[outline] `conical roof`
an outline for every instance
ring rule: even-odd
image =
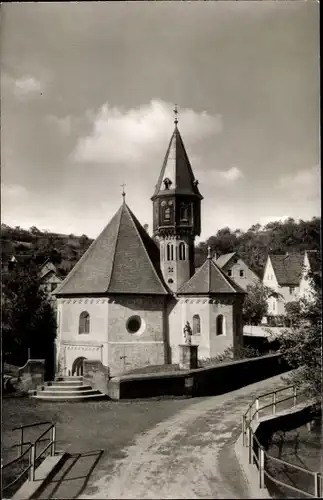
[[[164,283],[159,266],[159,249],[124,202],[109,223],[80,259],[63,282],[55,291],[55,295],[60,296],[64,295],[91,294],[153,294],[164,295],[170,293]]]
[[[225,294],[245,294],[245,291],[240,286],[227,276],[211,258],[207,258],[203,265],[196,272],[178,291],[178,295],[202,295]]]
[[[195,179],[180,133],[176,125],[168,147],[158,181],[152,199],[153,199],[160,194],[165,194],[165,185],[164,180],[168,178],[171,182],[167,190],[167,194],[175,194],[192,195],[197,197],[200,199],[204,199],[197,188],[198,183]]]

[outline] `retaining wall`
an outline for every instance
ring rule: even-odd
[[[102,362],[98,360],[83,360],[83,380],[93,388],[98,390],[104,394],[108,394],[108,383],[110,378],[109,373],[109,368],[102,364]]]
[[[125,399],[142,398],[158,396],[205,396],[222,394],[256,382],[282,373],[290,369],[278,353],[255,358],[224,363],[214,366],[191,370],[181,370],[173,372],[168,372],[152,374],[146,374],[126,375],[118,377],[114,377],[109,380],[107,387],[107,393],[111,399]]]

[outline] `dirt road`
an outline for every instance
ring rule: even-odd
[[[283,386],[280,375],[272,378],[220,396],[192,400],[192,405],[182,410],[174,416],[161,422],[146,433],[139,435],[133,445],[123,450],[124,457],[113,462],[108,460],[100,465],[100,469],[92,478],[83,494],[77,498],[84,499],[104,498],[109,499],[131,499],[148,498],[152,499],[211,498],[250,498],[250,493],[234,452],[233,446],[241,431],[241,416],[252,399],[260,394]]]

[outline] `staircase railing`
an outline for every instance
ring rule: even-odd
[[[278,405],[284,402],[291,401],[294,408],[299,402],[300,397],[305,395],[304,391],[300,392],[296,386],[287,386],[287,387],[264,394],[254,399],[243,416],[242,419],[242,436],[243,446],[248,448],[248,454],[249,464],[256,464],[259,475],[259,488],[265,488],[265,476],[277,484],[295,492],[313,498],[321,498],[323,491],[323,478],[321,473],[311,471],[302,467],[295,465],[270,455],[259,441],[253,431],[252,423],[259,420],[260,414],[263,410],[271,409],[271,414],[276,415]],[[313,486],[313,493],[308,492],[277,479],[271,475],[268,469],[268,463],[272,461],[282,465],[285,469],[289,467],[294,470],[300,471],[308,477]],[[290,391],[292,394],[279,400],[279,395],[285,391]],[[267,399],[271,396],[271,401],[264,405],[259,404],[263,399]]]
[[[12,448],[18,448],[18,457],[5,464],[1,464],[1,469],[2,483],[5,476],[4,471],[7,471],[14,466],[21,464],[21,468],[22,470],[16,478],[4,486],[2,484],[1,491],[2,495],[16,484],[28,471],[28,477],[30,481],[35,481],[35,471],[37,467],[36,465],[39,460],[50,447],[50,455],[55,456],[56,436],[56,424],[48,421],[44,421],[25,425],[21,425],[12,429],[12,431],[20,430],[20,436],[17,444],[13,444]],[[24,441],[24,433],[25,429],[39,426],[48,425],[50,426],[32,442],[30,441]],[[49,442],[41,452],[37,455],[37,444],[49,440]],[[50,432],[50,437],[44,439],[44,436]],[[24,464],[27,458],[27,465]],[[25,450],[24,449],[25,446],[29,446]]]

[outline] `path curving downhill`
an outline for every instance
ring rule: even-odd
[[[258,395],[285,386],[280,375],[223,395],[204,398],[192,399],[192,404],[172,417],[163,421],[145,433],[138,436],[133,445],[123,450],[125,457],[111,463],[108,458],[100,467],[100,471],[92,479],[79,499],[136,499],[143,498],[156,499],[245,498],[252,497],[234,452],[234,444],[241,432],[241,418],[249,403]]]

